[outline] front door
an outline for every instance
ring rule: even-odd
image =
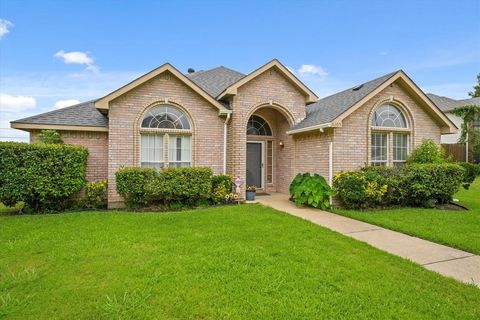
[[[258,188],[263,188],[263,142],[247,142],[247,163],[246,182],[247,186],[254,185]]]

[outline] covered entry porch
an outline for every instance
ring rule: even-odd
[[[280,107],[274,106],[264,106],[255,110],[249,117],[246,126],[246,168],[245,174],[247,186],[255,185],[259,192],[280,192],[287,193],[289,185],[293,176],[293,155],[294,147],[292,137],[286,134],[287,130],[293,125],[293,117],[285,110]]]

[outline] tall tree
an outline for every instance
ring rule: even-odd
[[[477,76],[477,84],[473,87],[475,91],[469,92],[469,94],[472,98],[479,97],[480,97],[480,72]]]

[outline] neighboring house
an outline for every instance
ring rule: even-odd
[[[447,116],[456,126],[460,129],[463,123],[463,119],[457,116],[452,113],[455,108],[464,106],[469,105],[480,105],[480,97],[467,99],[457,100],[450,98],[429,93],[427,95]],[[461,135],[461,131],[459,130],[454,134],[447,134],[441,136],[441,143],[446,145],[458,144]],[[471,146],[469,146],[468,155],[468,159],[471,163],[471,161],[480,162],[478,155],[474,156]],[[478,115],[476,120],[473,122],[472,127],[480,129],[480,115]],[[465,155],[464,153],[463,158],[457,159],[465,161]],[[466,152],[464,146],[461,146],[461,148]],[[455,150],[452,145],[451,150]]]
[[[102,98],[12,122],[11,127],[30,132],[31,140],[35,140],[41,129],[57,129],[66,143],[85,145],[89,150],[87,180],[108,179],[108,197],[109,207],[121,206],[122,198],[115,192],[115,173],[123,166],[141,166],[154,168],[200,166],[211,167],[216,174],[225,173],[239,177],[249,185],[255,183],[262,191],[287,193],[289,185],[295,174],[301,172],[317,172],[331,182],[333,175],[343,170],[357,169],[367,164],[380,165],[396,165],[405,162],[408,153],[425,139],[432,139],[439,144],[441,134],[456,133],[456,127],[403,71],[394,72],[325,98],[320,99],[279,61],[274,60],[246,75],[224,67],[183,74],[169,64],[165,64]]]

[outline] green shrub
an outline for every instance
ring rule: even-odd
[[[451,162],[451,157],[447,157],[444,148],[438,145],[432,140],[424,140],[421,145],[412,151],[411,155],[407,158],[407,163],[412,164],[442,163]]]
[[[55,130],[42,130],[38,137],[38,140],[35,142],[50,144],[63,144],[63,139],[62,139],[60,134]]]
[[[227,193],[230,193],[232,189],[232,178],[230,175],[226,175],[220,174],[222,175],[216,175],[212,177],[212,191],[216,190],[219,186],[219,185],[223,185],[224,186]]]
[[[330,208],[330,196],[333,196],[333,191],[323,177],[317,174],[312,175],[308,173],[303,174],[299,174],[295,177],[290,186],[290,190],[292,198],[297,206],[306,205],[322,209],[326,209]]]
[[[476,178],[476,177],[480,175],[480,164],[476,164],[464,162],[457,163],[465,169],[465,173],[464,180],[462,185],[465,189],[469,189],[470,185]]]
[[[334,177],[334,189],[341,201],[349,208],[367,208],[381,205],[390,206],[394,205],[431,207],[437,204],[447,203],[458,190],[462,183],[465,171],[461,166],[451,163],[441,164],[415,164],[399,167],[366,167],[359,171],[352,171],[340,173]]]
[[[406,196],[405,205],[431,207],[437,203],[443,204],[449,202],[454,194],[458,191],[464,179],[465,169],[456,164],[446,164],[417,164],[408,166],[405,177],[402,184]]]
[[[161,171],[154,179],[148,187],[148,191],[151,198],[157,201],[161,201],[168,206],[172,203],[179,202],[183,203],[188,206],[192,206],[206,201],[211,198],[212,186],[212,179],[213,173],[210,168],[194,167],[192,168],[171,168]]]
[[[212,199],[213,203],[218,204],[224,203],[227,202],[227,195],[231,192],[228,192],[225,186],[225,184],[221,183],[223,184],[218,184],[214,189],[213,187],[212,195]]]
[[[101,180],[102,181],[91,182],[87,182],[85,189],[85,207],[92,208],[96,209],[101,208],[106,208],[107,204],[107,181]]]
[[[147,191],[147,187],[154,179],[158,175],[154,168],[127,167],[121,169],[116,172],[116,190],[124,199],[126,205],[130,208],[137,208],[142,206],[146,206],[150,203]]]
[[[373,175],[377,175],[375,178],[379,186],[387,185],[387,189],[381,200],[381,204],[386,205],[402,205],[405,201],[405,191],[403,187],[403,183],[405,178],[406,166],[395,166],[391,167],[383,166],[368,166],[361,169],[362,171],[370,173]]]
[[[86,165],[88,153],[85,147],[57,144],[36,144],[5,142],[0,142],[0,201],[8,206],[12,206],[21,201],[25,203],[25,211],[41,212],[46,211],[56,211],[65,209],[68,205],[68,200],[84,187],[85,181]]]
[[[348,171],[346,172],[342,172],[334,176],[333,183],[333,189],[340,199],[345,205],[348,208],[356,208],[363,209],[377,206],[385,202],[384,196],[388,190],[388,186],[381,175],[374,171]]]

